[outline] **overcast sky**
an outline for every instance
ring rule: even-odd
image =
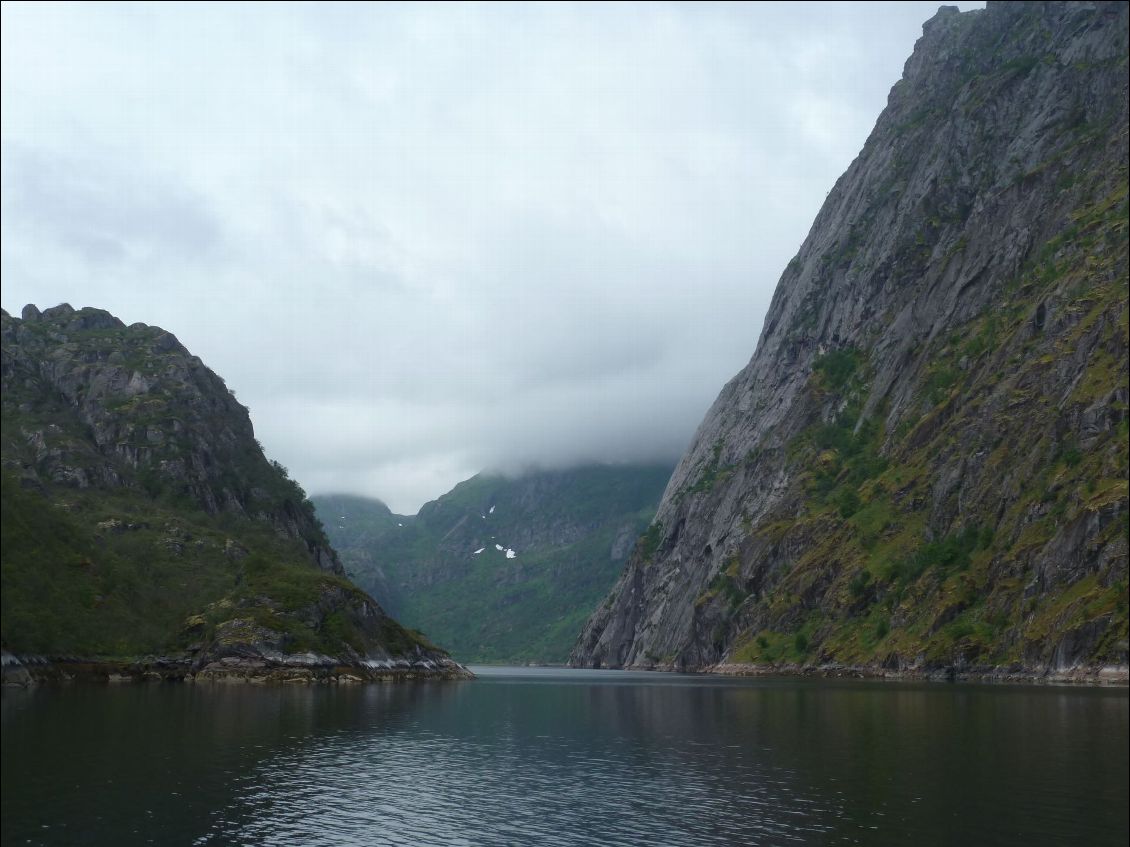
[[[4,3],[2,15],[2,302],[13,315],[25,304],[91,306],[168,329],[221,376],[250,409],[260,441],[311,493],[350,492],[377,496],[406,514],[479,470],[678,458],[719,389],[752,355],[775,283],[802,241],[826,193],[862,146],[936,2],[687,5],[124,5]]]

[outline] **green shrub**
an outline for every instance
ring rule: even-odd
[[[883,617],[876,622],[875,631],[876,640],[882,640],[889,634],[890,630],[889,618]]]
[[[841,390],[845,387],[860,365],[861,357],[859,351],[850,348],[828,352],[816,359],[813,364],[813,370],[821,375],[825,386],[834,390]]]
[[[849,590],[852,596],[856,599],[860,599],[866,594],[871,582],[871,574],[866,570],[860,570],[852,579],[849,584]]]
[[[855,488],[841,488],[836,495],[834,501],[842,518],[846,520],[856,513],[862,505]]]
[[[927,571],[933,569],[964,571],[970,566],[972,553],[987,546],[992,541],[992,530],[986,531],[974,525],[965,529],[937,540],[926,543],[910,556],[887,565],[884,572],[888,579],[906,583],[914,581]]]

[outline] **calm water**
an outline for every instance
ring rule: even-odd
[[[637,673],[479,668],[476,682],[325,688],[167,685],[85,686],[3,694],[2,844],[159,845],[625,845],[928,844],[1126,844],[1128,828],[1128,697],[1125,690],[725,679]]]

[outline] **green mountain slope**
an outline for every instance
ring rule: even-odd
[[[348,579],[301,489],[262,454],[246,411],[218,378],[164,330],[139,324],[127,327],[104,311],[63,306],[42,312],[30,306],[19,319],[2,314],[3,433],[2,438],[2,639],[5,652],[121,664],[164,675],[372,676],[394,668],[424,672],[451,665],[444,653],[399,625]]]
[[[562,662],[582,623],[615,580],[641,531],[650,522],[671,470],[665,466],[594,466],[567,471],[531,473],[518,479],[480,475],[457,485],[452,491],[422,507],[417,516],[395,516],[379,501],[337,496],[312,498],[349,573],[398,617],[448,646],[460,660],[506,662]]]

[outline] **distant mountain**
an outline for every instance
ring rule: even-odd
[[[47,657],[51,665],[27,665],[34,675],[94,673],[313,678],[462,673],[441,650],[401,626],[348,580],[306,497],[281,466],[264,458],[247,413],[220,379],[164,329],[139,324],[127,326],[103,310],[75,310],[65,304],[42,312],[28,305],[19,319],[2,313],[2,585],[2,642],[6,655]],[[5,677],[27,671],[5,657]]]
[[[341,545],[339,553],[347,572],[355,579],[395,617],[402,592],[389,582],[379,562],[387,560],[388,551],[394,546],[399,550],[407,539],[416,537],[415,516],[396,515],[379,499],[350,495],[318,495],[310,499],[329,537],[336,539],[335,545]],[[410,527],[407,536],[401,528],[406,526]],[[394,528],[402,530],[393,535]]]
[[[946,5],[929,21],[864,148],[830,192],[796,258],[783,271],[751,362],[721,390],[671,480],[648,536],[609,597],[589,621],[571,656],[577,666],[699,669],[854,668],[864,672],[1098,678],[1126,675],[1128,523],[1128,4],[990,2],[987,9],[962,13]]]
[[[422,507],[417,516],[396,516],[380,501],[341,496],[320,496],[311,498],[350,575],[400,619],[448,647],[459,660],[505,662],[563,662],[579,628],[616,579],[639,536],[650,521],[671,471],[670,466],[593,466],[573,470],[530,473],[518,479],[480,475],[457,485],[452,491]]]

